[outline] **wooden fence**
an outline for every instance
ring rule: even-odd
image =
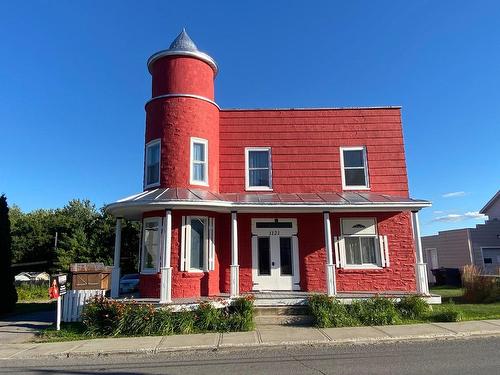
[[[76,322],[81,320],[81,316],[83,308],[87,300],[97,295],[102,295],[106,292],[103,290],[69,290],[62,298],[62,322]]]

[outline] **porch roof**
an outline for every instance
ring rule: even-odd
[[[106,206],[106,210],[116,217],[122,217],[132,219],[140,219],[143,212],[164,209],[191,209],[208,210],[222,212],[238,211],[243,212],[290,212],[294,211],[309,212],[335,211],[339,212],[358,211],[416,211],[432,205],[429,201],[368,192],[347,192],[293,193],[256,192],[246,193],[214,193],[200,189],[176,188],[157,188],[124,198]]]

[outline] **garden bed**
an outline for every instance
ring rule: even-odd
[[[100,296],[96,296],[85,306],[82,323],[62,323],[60,331],[56,331],[53,327],[40,331],[36,341],[60,341],[110,337],[148,336],[217,332],[231,332],[248,331],[254,329],[254,313],[253,298],[249,297],[237,298],[223,308],[218,308],[209,302],[201,303],[197,309],[175,312],[168,308],[158,308],[150,304],[128,303],[110,299]]]

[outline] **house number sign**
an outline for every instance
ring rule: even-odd
[[[280,231],[278,230],[271,230],[270,232],[269,230],[269,235],[280,235]]]

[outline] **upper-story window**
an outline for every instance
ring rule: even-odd
[[[258,147],[254,148],[245,148],[246,178],[246,190],[272,190],[272,180],[271,157],[271,147]]]
[[[208,185],[208,141],[204,139],[196,138],[191,138],[191,166],[190,183],[198,185]]]
[[[145,187],[159,186],[160,180],[160,140],[158,139],[150,142],[146,145],[145,161]]]
[[[354,190],[359,189],[369,189],[368,168],[366,154],[366,147],[341,147],[340,152],[342,175],[342,184],[344,189],[350,189]]]

